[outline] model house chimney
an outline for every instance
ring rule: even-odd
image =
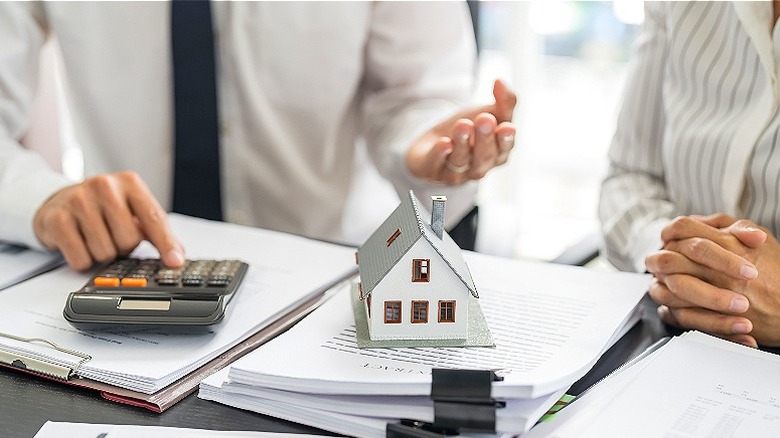
[[[444,226],[445,218],[445,212],[446,196],[432,196],[432,207],[431,226],[434,232],[439,239],[442,239],[443,235]]]

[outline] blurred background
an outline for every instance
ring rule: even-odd
[[[506,166],[491,171],[481,184],[478,201],[480,210],[477,250],[490,254],[540,260],[550,260],[575,243],[598,232],[596,210],[600,182],[607,169],[606,155],[614,128],[630,47],[643,17],[642,1],[584,2],[540,0],[536,1],[468,1],[476,27],[479,50],[479,66],[475,100],[480,103],[492,101],[492,82],[496,77],[507,80],[519,95],[514,119],[518,127],[516,146]],[[43,72],[34,125],[24,143],[46,154],[51,164],[74,179],[81,179],[83,172],[81,155],[72,133],[67,110],[62,101],[61,69],[50,43],[43,55]],[[380,193],[394,199],[395,193],[388,185],[369,175],[359,185],[353,208],[359,211],[361,195]],[[394,200],[373,212],[378,225],[396,205]],[[38,125],[48,127],[57,122],[59,129],[35,129]],[[357,226],[347,218],[345,228]],[[369,234],[372,228],[354,232]]]
[[[506,166],[491,171],[481,186],[479,195],[480,217],[478,250],[493,254],[544,260],[552,259],[569,246],[598,230],[596,209],[600,183],[607,170],[607,152],[613,133],[631,45],[643,18],[642,1],[580,2],[544,0],[523,2],[479,1],[470,5],[476,8],[480,66],[477,94],[481,100],[490,100],[492,77],[506,78],[518,92],[518,103],[515,119],[519,132],[515,148]]]

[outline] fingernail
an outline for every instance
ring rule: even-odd
[[[480,133],[485,134],[489,134],[492,130],[492,126],[488,123],[479,124],[477,128]]]
[[[740,275],[744,278],[750,280],[754,279],[758,276],[758,272],[757,270],[753,265],[749,264],[742,264],[740,267]]]
[[[752,325],[746,322],[740,322],[738,323],[734,323],[732,326],[732,332],[735,334],[746,334],[751,332],[752,330]]]
[[[468,141],[469,137],[469,133],[468,132],[464,132],[458,135],[458,139],[460,143],[465,143]]]
[[[166,259],[174,265],[176,266],[180,266],[184,264],[185,260],[183,253],[179,250],[175,249],[170,249],[172,250],[168,251]]]
[[[506,142],[510,142],[514,141],[514,135],[506,135],[504,136],[503,137],[503,141]]]
[[[742,313],[748,310],[749,306],[749,303],[747,299],[743,297],[736,297],[731,300],[730,307],[730,311],[737,313]]]

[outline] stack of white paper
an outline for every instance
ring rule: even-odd
[[[243,283],[228,307],[224,320],[205,331],[187,333],[138,328],[121,331],[80,331],[69,325],[63,317],[62,312],[68,292],[80,289],[91,275],[63,268],[35,278],[0,292],[0,333],[23,338],[41,338],[68,349],[86,353],[92,359],[78,366],[79,359],[38,342],[21,342],[0,335],[0,348],[76,369],[81,377],[148,394],[154,393],[201,366],[287,313],[298,304],[355,271],[354,249],[321,242],[281,233],[175,215],[170,215],[171,226],[186,248],[188,258],[239,259],[246,261],[250,266]],[[157,252],[149,245],[139,249],[135,255],[155,257]]]
[[[780,424],[780,381],[776,377],[780,372],[780,356],[736,344],[697,332],[689,332],[673,339],[641,360],[619,370],[555,415],[551,422],[542,424],[532,430],[528,437],[581,438],[616,436],[649,437],[731,437],[740,438],[777,437]]]
[[[636,310],[649,282],[645,275],[595,272],[580,268],[524,262],[468,253],[467,261],[480,294],[480,302],[497,347],[361,349],[356,347],[349,291],[347,287],[291,330],[238,361],[227,372],[216,375],[201,384],[200,397],[341,433],[363,437],[384,436],[386,423],[404,418],[429,422],[433,420],[433,404],[429,399],[432,368],[491,369],[505,379],[492,385],[492,397],[507,401],[507,407],[496,410],[496,428],[501,434],[527,431],[571,384],[584,375],[607,348],[638,319]]]

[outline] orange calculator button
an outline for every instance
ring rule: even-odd
[[[142,277],[141,278],[137,278],[127,277],[128,278],[123,278],[121,282],[122,286],[129,287],[146,287],[147,285],[147,279]]]
[[[114,287],[118,287],[120,284],[120,279],[116,277],[96,277],[94,280],[94,286]]]

